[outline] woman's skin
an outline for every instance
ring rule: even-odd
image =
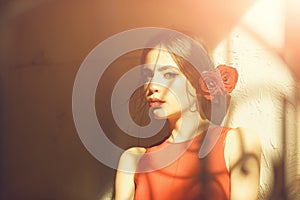
[[[170,136],[167,140],[170,142],[180,142],[188,140],[205,131],[211,123],[206,119],[201,118],[200,114],[197,110],[197,102],[196,91],[181,71],[176,63],[168,52],[163,50],[153,49],[146,55],[146,61],[147,67],[143,68],[143,73],[146,77],[148,82],[145,86],[146,94],[146,98],[155,117],[159,119],[167,119],[170,125]],[[240,128],[230,130],[227,134],[224,153],[226,166],[230,174],[231,191],[230,192],[230,199],[245,200],[257,199],[259,188],[260,166],[260,159],[261,149],[259,140],[256,134],[249,130]],[[140,157],[145,153],[146,149],[141,147],[134,147],[125,151],[121,156],[115,182],[116,191],[115,200],[124,200],[133,199],[135,190],[134,179],[134,174]]]

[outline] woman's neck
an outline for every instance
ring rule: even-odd
[[[169,138],[167,140],[170,142],[174,142],[174,143],[178,142],[182,142],[191,139],[197,135],[203,132],[208,129],[210,122],[201,118],[199,113],[197,112],[193,112],[186,115],[182,116],[178,118],[172,118],[168,119],[170,126],[171,134]]]

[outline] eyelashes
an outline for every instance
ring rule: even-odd
[[[143,70],[143,79],[146,81],[148,81],[152,79],[154,75],[154,74],[151,70],[147,69]],[[180,73],[172,72],[161,72],[163,77],[163,78],[167,79],[171,79],[176,78],[179,74]]]
[[[167,72],[163,74],[164,78],[168,79],[172,79],[178,76],[180,74],[172,72],[171,72]]]

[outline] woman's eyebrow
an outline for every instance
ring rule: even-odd
[[[163,71],[168,69],[172,69],[178,71],[180,70],[176,67],[169,65],[165,65],[167,66],[162,66],[158,68],[158,71]]]

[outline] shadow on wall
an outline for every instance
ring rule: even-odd
[[[198,1],[199,7],[182,1],[182,5],[177,5],[170,1],[163,1],[159,7],[156,1],[130,1],[132,5],[125,1],[95,1],[86,3],[81,1],[41,1],[37,0],[28,2],[12,1],[1,1],[1,33],[3,33],[0,44],[6,46],[2,47],[5,57],[0,64],[10,69],[6,71],[0,66],[1,73],[9,71],[10,79],[0,79],[0,111],[1,115],[0,154],[1,183],[7,187],[0,187],[0,193],[9,199],[16,200],[25,199],[92,199],[97,197],[104,199],[111,194],[114,178],[114,170],[102,165],[89,154],[79,139],[73,124],[71,105],[71,96],[74,79],[81,62],[94,46],[113,33],[135,27],[148,26],[168,26],[172,25],[187,29],[193,28],[209,42],[211,49],[227,35],[243,14],[255,1],[251,0],[243,1],[232,0],[223,5],[217,1]],[[110,74],[100,80],[96,98],[96,107],[99,121],[107,131],[109,138],[119,146],[125,149],[131,146],[144,145],[155,143],[165,137],[164,132],[148,139],[141,140],[128,136],[116,127],[110,112],[110,96],[114,83],[131,64],[139,64],[138,52],[129,55],[122,61],[118,60],[112,65],[117,66],[118,70],[112,66],[106,73]],[[279,184],[275,186],[273,197],[281,196],[285,198],[293,185],[285,182],[285,172],[290,170],[285,161],[287,155],[283,154],[283,160],[274,162],[274,177]],[[288,133],[299,130],[292,130],[287,127],[282,132],[284,137],[283,141],[291,139]],[[9,103],[9,109],[2,107],[6,105],[5,99],[12,99]],[[286,122],[288,116],[283,111],[282,117]],[[297,97],[297,108],[299,108],[299,91]],[[212,16],[216,17],[211,20],[206,20]],[[37,55],[37,62],[32,62]],[[5,180],[1,174],[6,174]],[[6,120],[6,116],[12,117]],[[10,96],[4,99],[5,95]]]
[[[282,101],[282,110],[279,117],[282,121],[279,141],[281,142],[282,149],[279,158],[266,160],[272,170],[273,181],[271,185],[269,185],[269,190],[261,191],[260,198],[258,199],[272,199],[276,200],[283,199],[295,199],[298,195],[297,191],[299,179],[297,177],[297,150],[298,144],[290,145],[290,141],[298,141],[298,127],[297,129],[298,120],[297,115],[299,107],[299,85],[293,88],[295,93],[288,101],[285,96],[278,91],[277,98]],[[116,82],[125,73],[134,66],[140,65],[140,51],[135,51],[125,55],[116,60],[105,73],[105,74],[99,83],[96,98],[96,105],[99,121],[109,135],[107,135],[116,145],[124,149],[134,146],[150,146],[164,139],[167,135],[166,131],[167,127],[153,137],[145,139],[130,137],[117,127],[112,116],[110,106],[111,98],[110,94],[111,94]],[[128,116],[142,121],[137,124],[146,124],[150,121],[144,116],[148,114],[148,110],[140,110],[146,108],[135,107],[132,116]],[[247,97],[247,101],[239,102],[238,105],[247,104],[253,100],[251,96]],[[251,91],[256,89],[253,87],[261,88],[261,85],[252,85]],[[234,107],[229,113],[228,119],[234,114]],[[137,98],[142,98],[140,93],[136,91]],[[140,103],[145,106],[145,101]],[[290,124],[294,124],[294,126],[289,126]],[[293,156],[288,156],[292,153]],[[288,102],[292,100],[294,102]],[[113,186],[113,183],[109,183]],[[245,157],[246,159],[250,157]]]
[[[276,118],[280,119],[281,124],[273,125],[282,129],[278,131],[279,135],[273,134],[271,132],[270,136],[275,138],[278,137],[279,144],[272,147],[275,154],[271,156],[270,149],[266,149],[271,141],[262,141],[262,145],[266,145],[265,150],[269,150],[265,152],[263,150],[261,161],[264,167],[267,167],[270,172],[271,180],[272,180],[271,184],[264,188],[265,185],[261,185],[261,189],[259,197],[260,200],[267,200],[272,199],[276,200],[299,199],[299,194],[298,190],[300,181],[298,173],[299,153],[299,114],[300,103],[299,89],[300,85],[298,83],[293,89],[293,95],[288,98],[284,95],[280,95],[272,98],[277,98],[282,103],[280,109],[282,113],[277,113],[273,112],[272,114],[280,114]],[[231,102],[238,105],[230,107],[228,115],[226,119],[227,121],[231,121],[231,119],[235,114],[236,109],[240,106],[246,105],[256,98],[254,94],[253,99],[249,96],[246,101]],[[261,89],[260,86],[256,86],[257,90]],[[264,172],[265,168],[261,170]]]
[[[299,118],[296,116],[299,115],[299,104],[300,100],[299,91],[299,85],[295,87],[295,101],[291,102],[283,96],[282,101],[282,128],[281,133],[282,151],[279,159],[274,160],[271,162],[271,166],[273,169],[274,175],[274,180],[271,192],[268,196],[271,200],[294,199],[299,199],[300,195],[298,190],[300,181],[299,175],[297,173],[298,169],[299,155],[298,149],[299,141],[298,142],[299,134]],[[294,126],[289,126],[290,123]]]
[[[4,154],[3,152],[4,148],[3,149],[4,145],[3,140],[5,130],[4,113],[4,94],[3,90],[4,86],[3,85],[4,83],[2,79],[2,75],[0,71],[0,199],[3,199],[2,195],[4,192],[4,183],[3,176],[4,176],[3,172]]]

